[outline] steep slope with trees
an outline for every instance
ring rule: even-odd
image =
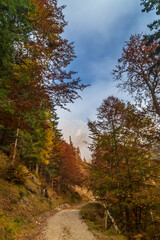
[[[61,36],[66,25],[62,11],[64,7],[58,7],[57,0],[48,1],[48,0],[28,0],[22,3],[18,1],[6,1],[1,3],[0,26],[1,37],[0,42],[1,58],[0,91],[0,148],[7,153],[11,157],[13,166],[20,156],[24,164],[31,169],[38,168],[39,164],[48,165],[51,158],[53,146],[53,141],[61,142],[61,137],[57,135],[57,124],[55,107],[60,106],[65,108],[67,103],[72,102],[79,97],[78,90],[83,90],[87,85],[81,84],[79,79],[74,78],[75,72],[67,72],[66,68],[71,61],[75,58],[73,43],[70,43]]]
[[[58,7],[58,0],[28,0],[24,1],[14,0],[6,0],[0,2],[0,106],[0,179],[15,198],[16,203],[26,201],[25,209],[29,206],[27,211],[31,211],[34,206],[28,197],[29,191],[37,196],[37,205],[44,197],[48,198],[47,186],[49,186],[59,194],[63,191],[74,191],[70,187],[76,184],[81,185],[83,181],[82,173],[83,165],[80,155],[74,146],[69,145],[64,141],[58,126],[58,118],[56,112],[56,107],[59,106],[66,109],[66,103],[73,103],[75,99],[80,97],[79,92],[85,89],[88,86],[81,83],[80,79],[75,77],[75,71],[66,71],[66,68],[75,57],[73,44],[61,36],[67,23],[64,18],[63,11],[64,6]],[[32,173],[43,182],[42,194],[40,190],[25,189],[29,175],[32,180]],[[1,201],[0,203],[0,210],[3,214],[0,218],[1,225],[0,230],[0,235],[5,239],[14,239],[14,232],[8,236],[6,232],[5,210]],[[44,205],[46,211],[52,203],[52,199],[45,199]],[[70,175],[69,165],[77,174],[75,179]],[[6,195],[6,201],[12,209],[11,197]],[[6,208],[8,219],[12,218]],[[23,188],[24,193],[19,193],[19,188]],[[2,193],[2,199],[4,189],[1,187]]]

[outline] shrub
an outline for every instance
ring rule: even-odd
[[[15,183],[22,184],[26,181],[26,178],[29,174],[29,172],[25,166],[19,163],[16,164],[12,165],[11,165],[7,168],[5,170],[2,175],[3,178],[7,180]]]
[[[83,206],[81,210],[81,214],[82,218],[90,221],[103,228],[104,228],[104,215],[105,209],[102,204],[96,203],[89,203],[84,206]]]

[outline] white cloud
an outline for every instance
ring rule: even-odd
[[[137,4],[135,0],[115,0],[117,1],[109,0],[80,0],[82,1],[76,0],[70,0],[66,1],[62,0],[64,1],[59,1],[60,4],[63,3],[67,5],[66,9],[64,11],[67,20],[68,20],[72,30],[73,31],[79,32],[79,34],[87,33],[92,32],[103,32],[112,28],[115,23],[121,19],[126,15],[128,16],[133,13],[135,9],[137,6]]]

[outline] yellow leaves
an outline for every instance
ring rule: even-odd
[[[36,20],[34,19],[40,18],[41,15],[42,17],[42,5],[41,7],[39,3],[38,5],[38,1],[32,0],[30,2],[31,7],[32,6],[34,6],[34,11],[30,12],[28,15],[30,20],[34,22]]]
[[[29,80],[34,77],[34,73],[36,72],[37,73],[39,72],[37,71],[39,66],[39,63],[37,61],[29,59],[23,59],[23,63],[20,64],[22,65],[16,64],[15,64],[13,69],[14,75],[16,79],[23,78],[21,79],[26,79],[27,76],[28,79]]]
[[[51,161],[53,157],[53,148],[55,148],[59,147],[58,144],[59,146],[59,141],[56,141],[55,138],[55,131],[53,127],[53,124],[51,118],[52,120],[52,114],[48,111],[46,111],[45,114],[46,119],[47,123],[47,128],[45,130],[45,143],[43,149],[40,154],[41,156],[41,162],[46,165],[50,164]]]
[[[50,161],[45,159],[42,159],[42,163],[46,165],[49,165]]]

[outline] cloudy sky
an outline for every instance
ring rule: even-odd
[[[90,142],[88,136],[87,119],[94,120],[96,117],[96,109],[101,104],[103,99],[111,95],[117,96],[124,100],[131,98],[118,90],[113,82],[111,73],[118,59],[121,55],[124,44],[124,41],[128,41],[131,34],[140,33],[145,33],[148,31],[147,24],[151,23],[154,18],[153,13],[142,13],[141,11],[140,0],[63,0],[59,0],[59,5],[66,5],[64,12],[68,25],[65,30],[64,36],[69,40],[75,42],[75,51],[77,58],[74,62],[70,64],[69,69],[73,70],[78,72],[77,77],[80,77],[83,83],[89,83],[92,85],[81,93],[82,100],[78,100],[73,104],[67,106],[71,109],[71,113],[64,110],[58,109],[58,115],[60,118],[59,125],[66,140],[71,136],[75,144],[80,146],[82,156],[88,159],[90,154],[86,142]]]

